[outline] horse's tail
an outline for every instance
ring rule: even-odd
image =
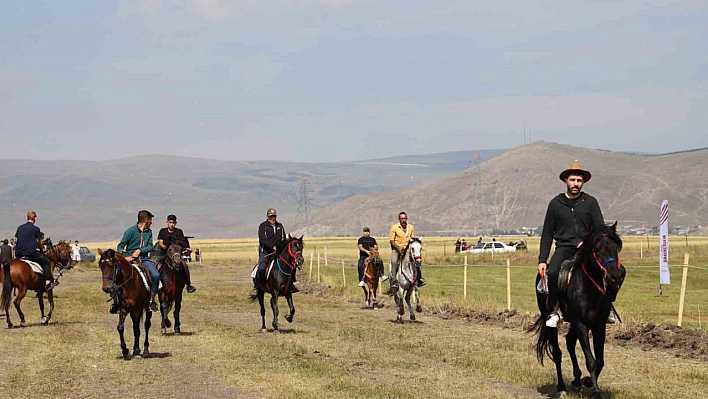
[[[10,304],[11,298],[12,285],[10,273],[10,266],[9,262],[2,266],[4,277],[3,285],[0,300],[0,305],[3,310],[8,309]]]
[[[248,297],[250,302],[254,302],[258,299],[258,295],[253,295],[251,292]]]
[[[545,325],[549,313],[546,306],[546,294],[536,292],[537,298],[537,302],[540,314],[534,323],[528,328],[527,332],[536,334],[538,337],[535,348],[538,361],[543,365],[544,358],[547,356],[552,359],[553,358],[552,351],[552,342],[553,336],[558,333]],[[534,290],[540,280],[540,275],[537,275],[534,286]]]

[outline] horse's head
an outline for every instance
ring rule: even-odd
[[[422,239],[413,237],[415,238],[410,238],[409,243],[410,255],[416,266],[420,266],[422,261]]]
[[[287,239],[283,245],[283,249],[279,251],[282,258],[293,265],[293,267],[300,268],[304,262],[304,259],[302,254],[304,246],[303,239],[304,236],[299,237],[299,238],[288,235]]]
[[[374,247],[373,247],[369,249],[369,253],[370,253],[369,257],[375,260],[378,260],[380,257],[378,248]]]
[[[70,240],[68,241],[61,240],[55,247],[58,253],[58,258],[56,261],[57,265],[61,268],[69,269],[73,266],[75,262],[72,258],[72,245]]]
[[[591,227],[590,232],[581,246],[581,250],[584,254],[584,259],[589,259],[588,262],[593,264],[605,274],[606,281],[608,290],[617,293],[623,282],[626,274],[626,271],[620,262],[619,253],[622,248],[622,241],[620,237],[616,232],[617,221],[613,225],[609,226]]]
[[[102,273],[102,290],[107,293],[112,293],[115,286],[116,280],[120,273],[120,262],[115,251],[110,249],[103,251],[99,248],[97,252],[99,256],[99,260],[98,265]]]
[[[165,264],[172,269],[176,271],[180,271],[184,269],[185,265],[184,261],[182,258],[182,253],[186,244],[182,242],[174,242],[167,248],[165,258]]]

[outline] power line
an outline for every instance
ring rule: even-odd
[[[305,235],[309,237],[310,213],[310,203],[311,201],[308,183],[308,175],[304,169],[301,176],[296,219],[296,225],[304,227]]]

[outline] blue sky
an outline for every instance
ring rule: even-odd
[[[100,159],[157,153],[237,160],[277,159],[305,161],[343,161],[401,154],[438,152],[465,149],[508,148],[522,144],[524,122],[532,139],[614,150],[660,152],[708,146],[708,3],[704,1],[534,1],[456,2],[320,0],[308,1],[137,0],[133,1],[16,1],[0,3],[0,137],[18,144],[0,153],[1,158],[71,159]]]

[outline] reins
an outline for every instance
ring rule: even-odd
[[[581,261],[581,264],[584,275],[588,278],[593,285],[600,293],[604,295],[606,291],[608,272],[606,266],[612,262],[616,262],[618,268],[620,267],[619,254],[617,259],[611,257],[606,259],[602,263],[598,258],[594,249],[592,251],[592,255],[594,262],[599,268],[603,273],[603,277],[602,286],[593,278],[591,277],[586,268],[584,262]]]
[[[289,257],[294,260],[292,264],[285,259],[281,252],[276,260],[276,264],[280,272],[289,277],[287,283],[286,281],[285,294],[289,291],[292,284],[292,275],[296,267],[294,263],[296,260],[298,255],[302,253],[302,249],[293,253],[291,247],[295,241],[292,241],[287,244],[287,249]],[[290,268],[289,273],[284,271],[281,266],[281,261]]]

